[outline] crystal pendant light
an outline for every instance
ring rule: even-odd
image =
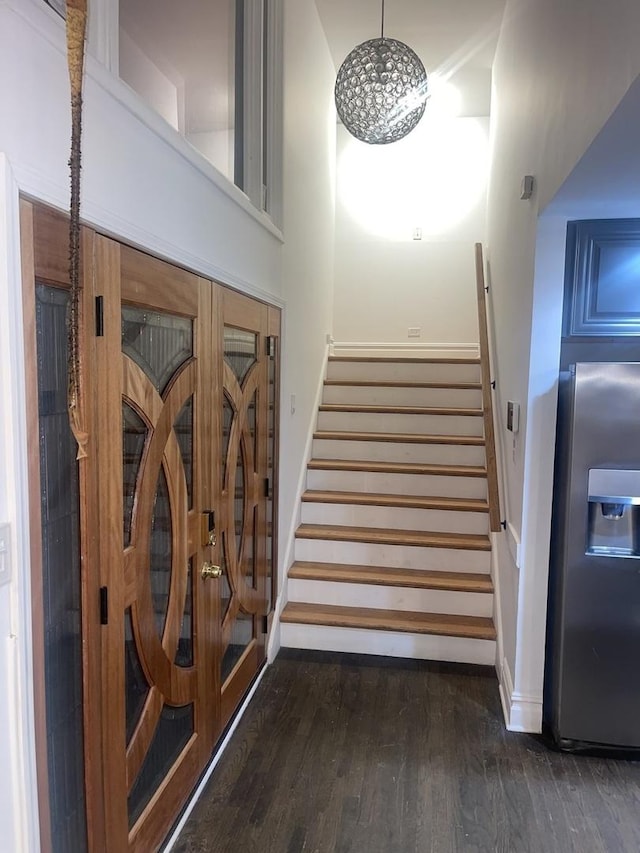
[[[338,72],[335,87],[335,101],[338,114],[348,131],[359,140],[371,144],[385,144],[397,141],[414,129],[424,114],[427,97],[427,76],[423,63],[413,50],[401,41],[384,37],[384,0],[382,0],[382,18],[381,37],[366,41],[356,46],[345,59]]]

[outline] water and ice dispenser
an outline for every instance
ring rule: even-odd
[[[603,468],[591,468],[588,473],[588,503],[587,554],[604,555],[611,557],[640,557],[640,470],[619,470]]]

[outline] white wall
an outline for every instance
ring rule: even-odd
[[[517,618],[507,613],[504,622],[516,635],[505,639],[505,650],[512,650],[500,663],[515,696],[511,725],[534,730],[540,725],[544,653],[549,526],[555,417],[555,401],[560,328],[559,318],[563,281],[563,231],[566,220],[551,217],[542,223],[538,218],[561,187],[640,71],[640,55],[636,49],[640,30],[640,6],[633,0],[618,0],[605,4],[592,0],[508,0],[493,71],[492,158],[488,210],[488,251],[492,304],[497,332],[498,408],[501,417],[508,399],[521,402],[521,429],[514,449],[509,442],[504,456],[507,500],[506,513],[516,541],[522,541],[518,568],[509,549],[501,549],[500,581],[510,590],[517,590]],[[531,202],[518,199],[523,175],[534,174],[538,189]]]
[[[16,451],[15,440],[24,430],[24,402],[19,351],[22,341],[21,326],[21,290],[14,285],[19,274],[17,205],[17,188],[5,157],[0,155],[0,296],[0,523],[10,525],[9,573],[0,586],[0,745],[0,821],[3,845],[8,850],[29,850],[26,840],[37,836],[36,815],[28,809],[29,795],[35,784],[35,755],[32,742],[23,740],[23,731],[32,729],[30,669],[25,660],[18,659],[18,639],[30,631],[29,578],[19,568],[28,564],[29,535],[21,519],[26,511],[27,501],[24,455]],[[22,435],[22,452],[25,440]]]
[[[333,65],[313,0],[285,0],[284,111],[284,226],[283,279],[286,302],[282,384],[280,482],[280,521],[279,525],[281,606],[286,598],[286,572],[292,559],[293,536],[299,509],[299,499],[306,472],[305,464],[316,416],[317,400],[327,352],[327,336],[331,331],[333,284],[335,117],[332,99],[334,79]],[[278,650],[279,638],[275,636],[271,654]],[[291,413],[291,395],[295,395],[295,413]]]
[[[122,27],[119,31],[119,72],[122,79],[126,82],[154,109],[170,124],[175,128],[179,130],[178,88],[146,55]]]
[[[419,126],[403,140],[388,146],[369,146],[352,138],[341,124],[338,128],[336,243],[336,282],[333,335],[337,342],[391,342],[414,346],[435,344],[477,344],[478,338],[473,244],[485,238],[486,185],[488,170],[488,120],[472,118],[431,119],[428,111]],[[419,337],[408,337],[408,328],[420,329]],[[413,240],[415,228],[422,230],[422,240]]]
[[[0,587],[0,819],[3,849],[30,853],[39,850],[33,746],[33,724],[28,541],[29,532],[26,502],[26,436],[24,430],[23,353],[17,213],[18,191],[61,208],[68,208],[68,165],[70,131],[64,21],[40,0],[0,0],[0,243],[0,521],[12,520],[14,570],[11,585]],[[275,304],[282,304],[282,239],[280,232],[179,135],[122,83],[90,57],[86,73],[83,154],[83,219],[105,232]],[[302,362],[307,356],[299,333],[287,346],[292,363]],[[96,55],[111,57],[114,35],[102,26],[105,43],[97,46]],[[102,25],[113,20],[97,2],[92,8]],[[311,337],[313,367],[319,349]],[[300,448],[296,448],[290,466],[300,462]]]

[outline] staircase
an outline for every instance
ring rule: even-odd
[[[486,465],[480,363],[479,359],[400,359],[331,357],[307,475],[307,489],[302,496],[301,523],[296,533],[295,560],[289,572],[288,602],[281,616],[282,646],[486,664],[494,664],[495,656]]]

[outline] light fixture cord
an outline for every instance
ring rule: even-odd
[[[384,31],[385,9],[385,0],[382,0],[382,5],[381,26],[381,38],[384,38]]]

